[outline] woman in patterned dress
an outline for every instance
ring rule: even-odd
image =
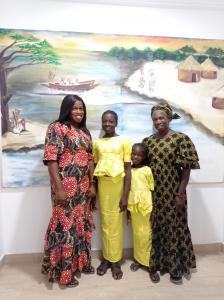
[[[93,161],[91,136],[86,126],[86,108],[82,99],[76,95],[68,95],[63,99],[58,120],[50,124],[47,130],[45,142],[44,159],[44,164],[48,166],[51,184],[51,195],[53,208],[45,239],[44,254],[42,266],[42,273],[47,274],[50,282],[57,282],[61,285],[69,287],[77,286],[78,282],[75,276],[80,278],[81,272],[90,273],[94,273],[94,269],[91,264],[91,246],[92,230],[94,226],[92,214],[92,207],[95,194],[95,189],[93,185],[93,175],[94,165]]]
[[[162,102],[152,108],[151,113],[153,124],[157,132],[143,140],[143,144],[148,148],[148,161],[153,173],[155,184],[153,209],[154,213],[154,222],[152,247],[150,263],[151,271],[153,271],[155,276],[159,276],[158,271],[163,274],[169,272],[171,282],[177,284],[181,284],[183,275],[190,275],[191,269],[196,268],[196,262],[191,239],[191,235],[188,227],[187,214],[187,200],[186,189],[189,179],[191,169],[199,169],[198,156],[194,144],[186,134],[173,131],[169,126],[171,120],[179,118],[179,115],[173,113],[171,108],[168,103]]]

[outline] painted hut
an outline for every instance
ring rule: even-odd
[[[201,76],[201,72],[202,68],[200,64],[195,60],[193,56],[189,56],[185,61],[181,62],[178,66],[178,80],[185,82],[196,82],[200,81]]]
[[[215,79],[217,78],[218,68],[212,61],[210,58],[207,58],[201,65],[202,69],[201,73],[201,77],[208,79]]]
[[[217,109],[224,109],[224,86],[222,86],[214,95],[212,99],[212,107],[216,108]]]

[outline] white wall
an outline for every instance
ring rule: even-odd
[[[183,37],[224,39],[224,24],[223,11],[216,11],[176,9],[156,9],[131,7],[76,4],[66,0],[62,3],[58,1],[7,0],[1,3],[0,18],[0,28],[63,30],[82,32],[110,33]],[[49,187],[35,187],[19,189],[2,189],[0,206],[1,212],[0,234],[4,244],[4,248],[0,248],[0,257],[2,250],[5,254],[14,253],[26,253],[42,251],[44,236],[51,210]],[[198,244],[220,242],[224,242],[224,184],[197,184],[191,183],[189,187],[189,224],[191,228],[193,243]],[[93,241],[93,249],[100,249],[98,216],[96,216],[97,229]],[[131,243],[129,230],[126,230],[124,247],[129,247]]]

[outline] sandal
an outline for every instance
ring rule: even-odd
[[[80,270],[76,270],[75,272],[75,276],[79,279],[81,278],[81,274]]]
[[[82,270],[83,273],[86,274],[94,274],[95,272],[95,268],[94,267],[90,265],[91,266],[85,266]]]
[[[71,282],[67,284],[60,284],[59,282],[59,286],[64,289],[65,288],[71,288],[76,287],[80,284],[79,283],[76,279],[73,278]]]
[[[130,266],[131,271],[135,272],[136,271],[141,268],[141,264],[139,264],[139,263],[134,261]]]
[[[79,285],[79,282],[75,279],[73,279],[70,283],[66,284],[66,287],[71,288],[75,287]]]
[[[112,275],[115,280],[119,280],[123,277],[123,273],[121,269],[121,267],[119,263],[112,263],[111,267]]]
[[[179,277],[177,277],[170,275],[170,281],[173,283],[177,285],[181,285],[183,282],[183,280],[181,276]]]
[[[109,261],[105,260],[103,260],[97,268],[97,275],[102,276],[105,274],[106,274],[107,270],[111,267],[111,263]]]
[[[160,281],[160,277],[158,273],[156,272],[150,272],[149,270],[149,275],[152,282],[154,283],[158,283]]]

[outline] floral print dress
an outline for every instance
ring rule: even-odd
[[[90,135],[80,129],[70,128],[66,125],[56,122],[49,125],[46,136],[44,155],[44,162],[46,165],[48,161],[57,161],[59,166],[59,172],[62,184],[67,196],[68,205],[65,208],[58,205],[55,198],[54,186],[51,182],[51,195],[53,207],[52,214],[48,227],[45,238],[44,254],[42,268],[42,273],[48,274],[49,280],[58,282],[64,285],[71,283],[73,279],[76,271],[81,271],[91,266],[91,255],[90,257],[91,246],[92,230],[94,226],[92,214],[89,205],[89,200],[87,194],[89,187],[88,162],[93,159],[92,154],[92,144]]]

